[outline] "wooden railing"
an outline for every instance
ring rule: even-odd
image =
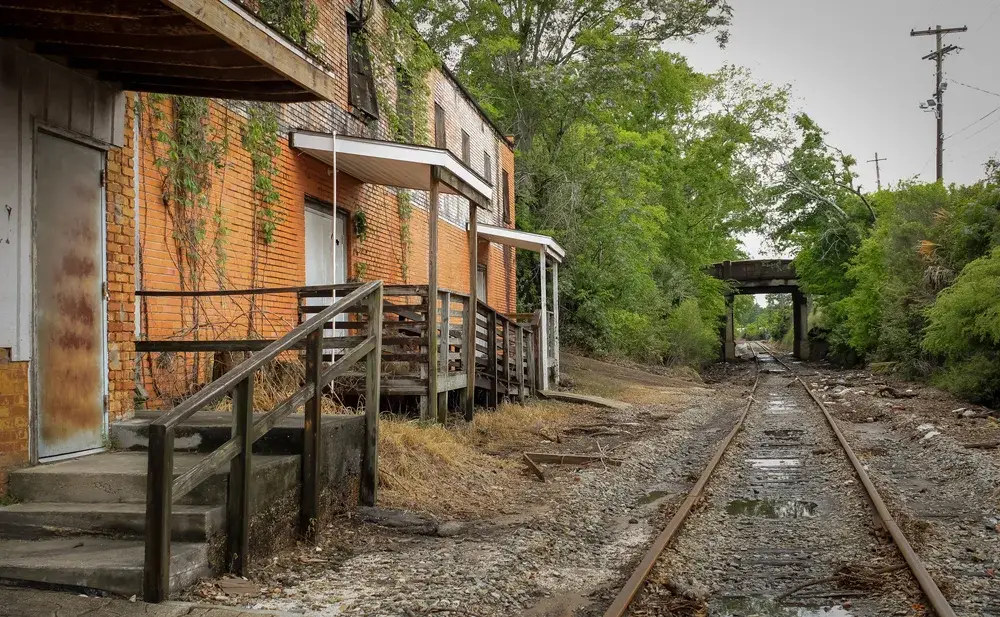
[[[520,323],[496,311],[484,303],[479,302],[477,313],[477,339],[476,344],[477,366],[477,386],[486,389],[488,393],[488,405],[497,406],[503,396],[523,402],[526,394],[537,392],[537,363],[538,345],[534,328],[528,324]]]
[[[347,290],[347,286],[336,286],[347,295],[325,307],[281,338],[267,344],[237,366],[149,425],[149,438],[143,592],[144,600],[157,603],[169,596],[171,524],[172,504],[229,464],[229,475],[226,516],[228,566],[236,575],[245,573],[249,541],[252,444],[301,405],[305,406],[300,521],[302,533],[310,534],[319,511],[321,398],[324,387],[359,361],[365,361],[365,437],[360,483],[360,501],[367,505],[375,505],[377,476],[377,434],[380,388],[383,288],[381,282],[371,282]],[[231,393],[233,416],[232,438],[182,475],[174,477],[173,444],[176,428],[183,422]],[[305,385],[254,422],[253,417],[253,386],[255,373],[280,355],[305,344],[306,370]],[[351,329],[360,333],[331,340],[324,338],[324,328],[342,314],[352,314]],[[324,366],[322,351],[335,345],[339,350],[333,363]],[[356,315],[367,317],[362,322]]]

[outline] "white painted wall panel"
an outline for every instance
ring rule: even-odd
[[[0,217],[0,348],[12,348],[13,360],[28,360],[31,353],[32,239],[32,168],[34,135],[38,124],[72,132],[112,145],[122,145],[124,141],[124,95],[108,86],[9,44],[0,42],[0,146]]]

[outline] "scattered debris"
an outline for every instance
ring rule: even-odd
[[[623,460],[606,457],[602,455],[557,454],[547,453],[524,453],[524,457],[529,459],[536,463],[560,464],[573,465],[583,465],[598,462],[610,465],[620,465]]]
[[[962,444],[963,447],[969,449],[982,449],[987,450],[992,449],[996,449],[1000,448],[1000,441],[992,441],[988,442],[980,442],[966,443]]]
[[[914,398],[919,395],[911,389],[901,392],[890,386],[886,385],[881,385],[876,388],[875,395],[878,396],[886,396],[897,399],[902,398]]]
[[[927,441],[941,434],[940,431],[933,430],[926,433],[919,441]]]
[[[523,453],[523,459],[531,472],[542,482],[545,482],[546,480],[544,473],[535,463],[527,453]]]

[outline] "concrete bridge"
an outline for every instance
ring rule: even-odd
[[[794,352],[795,358],[806,359],[809,355],[807,332],[808,327],[809,299],[801,290],[792,260],[788,259],[771,259],[765,260],[726,261],[708,266],[705,272],[730,284],[731,292],[726,295],[726,314],[724,322],[720,327],[721,349],[721,356],[724,361],[735,360],[735,333],[733,307],[734,295],[770,293],[790,293],[792,297],[793,312]]]

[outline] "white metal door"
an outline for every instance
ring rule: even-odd
[[[324,285],[346,283],[347,263],[346,216],[338,214],[336,220],[336,233],[334,233],[334,218],[328,210],[313,206],[308,204],[305,211],[306,239],[306,285]],[[308,298],[307,303],[311,305],[327,305],[333,302],[333,298]],[[323,333],[326,338],[346,334],[342,331],[328,330]],[[336,317],[335,321],[346,321],[346,315]]]
[[[39,131],[34,144],[34,334],[35,352],[33,372],[38,428],[37,442],[39,458],[69,454],[101,447],[105,424],[105,317],[103,288],[105,280],[103,192],[101,178],[104,167],[104,152]]]

